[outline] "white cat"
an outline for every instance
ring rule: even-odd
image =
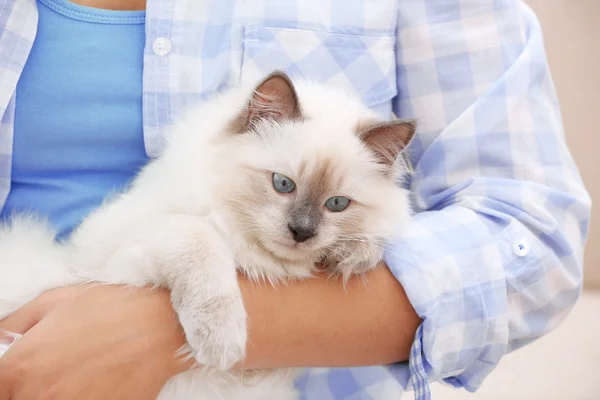
[[[172,301],[195,359],[205,367],[174,376],[161,392],[160,399],[295,399],[291,371],[258,371],[241,376],[226,370],[244,357],[246,346],[246,315],[236,276],[237,268],[253,279],[275,281],[310,277],[316,262],[323,261],[331,271],[346,277],[372,269],[382,257],[384,241],[404,227],[409,219],[408,193],[397,185],[398,174],[406,171],[397,159],[414,134],[414,123],[403,120],[385,122],[356,99],[340,91],[305,81],[292,82],[283,72],[274,72],[253,88],[235,88],[196,107],[170,129],[164,154],[149,163],[126,191],[100,206],[76,229],[68,243],[57,245],[52,231],[29,218],[18,218],[0,233],[0,319],[46,289],[89,281],[142,285],[153,284],[171,289]]]

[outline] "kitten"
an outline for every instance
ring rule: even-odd
[[[289,371],[257,371],[251,376],[225,372],[244,357],[246,346],[246,315],[237,281],[238,268],[251,279],[275,282],[297,278],[308,278],[319,261],[345,279],[373,268],[382,258],[384,241],[400,231],[410,219],[407,192],[396,184],[399,173],[406,172],[398,158],[414,134],[414,123],[404,120],[385,122],[356,99],[334,89],[306,81],[292,82],[284,73],[276,71],[250,89],[234,88],[194,108],[169,130],[164,154],[149,163],[126,191],[109,200],[86,218],[65,244],[53,244],[54,234],[42,225],[22,217],[0,234],[0,318],[48,288],[89,281],[140,286],[149,284],[170,288],[173,303],[194,358],[205,367],[176,376],[164,387],[159,399],[294,399],[293,376]]]

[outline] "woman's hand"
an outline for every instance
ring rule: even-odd
[[[77,399],[83,400],[96,399],[155,399],[168,379],[191,366],[174,355],[186,341],[171,306],[168,292],[161,290],[138,289],[130,287],[97,285],[56,289],[45,293],[16,312],[0,322],[1,329],[24,334],[0,360],[0,400]]]

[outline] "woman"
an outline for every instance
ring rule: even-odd
[[[315,279],[278,290],[239,279],[251,325],[247,359],[240,369],[294,366],[364,367],[352,369],[311,369],[297,382],[304,399],[396,398],[411,387],[420,399],[429,398],[428,381],[439,379],[475,391],[505,353],[523,345],[554,328],[573,305],[581,288],[582,256],[591,204],[564,142],[559,113],[536,16],[519,0],[466,2],[428,1],[289,1],[271,2],[96,0],[12,0],[0,9],[0,106],[4,113],[0,129],[0,196],[3,218],[16,211],[33,210],[47,216],[64,237],[110,191],[125,184],[146,160],[160,152],[163,130],[188,105],[245,78],[252,79],[276,69],[346,85],[383,116],[419,117],[420,129],[410,151],[415,173],[410,184],[416,211],[410,237],[391,245],[384,264],[369,275],[367,283],[351,282],[346,292],[336,280]],[[0,322],[0,328],[26,334],[0,360],[0,399],[152,399],[169,377],[189,367],[172,355],[185,342],[165,293],[117,287],[98,287],[87,290],[64,288],[50,291]]]

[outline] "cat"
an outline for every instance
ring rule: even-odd
[[[383,120],[356,98],[334,88],[306,80],[292,80],[284,72],[274,71],[253,86],[232,88],[192,108],[168,130],[163,154],[148,163],[127,189],[108,200],[84,219],[65,243],[56,243],[54,231],[30,217],[17,217],[0,231],[0,319],[47,289],[91,281],[139,286],[154,285],[168,288],[193,357],[202,367],[174,376],[163,389],[158,399],[279,399],[295,399],[292,370],[279,370],[236,373],[227,370],[244,358],[246,346],[246,314],[237,280],[239,270],[255,281],[277,282],[311,277],[318,263],[345,280],[374,268],[382,258],[385,241],[401,231],[411,218],[407,191],[398,185],[399,176],[407,172],[401,156],[416,131],[413,120]]]

